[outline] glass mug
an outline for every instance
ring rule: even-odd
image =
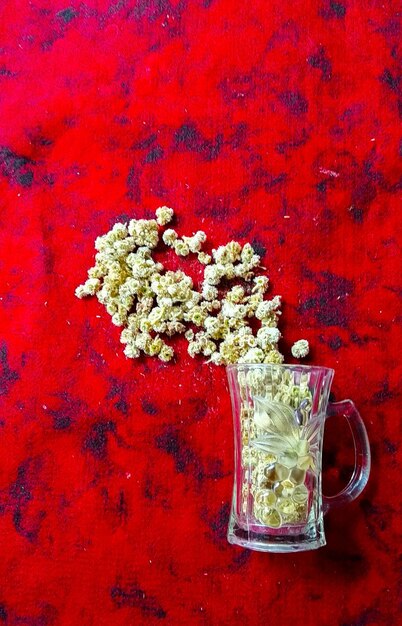
[[[322,515],[332,506],[345,503],[354,499],[361,493],[367,483],[370,471],[370,449],[366,430],[362,419],[351,400],[334,403],[328,402],[334,370],[325,367],[266,364],[235,364],[227,367],[234,422],[235,464],[233,496],[228,532],[228,542],[259,551],[283,553],[316,549],[326,544]],[[321,489],[321,460],[325,419],[332,415],[342,415],[347,419],[353,435],[355,450],[355,468],[349,483],[339,494],[329,497],[323,496]]]

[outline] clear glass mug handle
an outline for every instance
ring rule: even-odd
[[[353,437],[355,452],[355,465],[354,470],[349,482],[343,490],[334,496],[323,496],[323,507],[325,513],[332,507],[342,505],[355,499],[363,490],[367,484],[370,472],[371,458],[369,442],[366,429],[363,421],[359,413],[354,404],[351,400],[344,400],[344,401],[328,404],[327,417],[334,416],[344,416],[348,422]]]

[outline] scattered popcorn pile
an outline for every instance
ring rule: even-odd
[[[105,307],[115,325],[123,327],[120,340],[125,345],[124,354],[130,358],[137,358],[143,353],[149,356],[156,356],[164,362],[171,361],[175,351],[161,338],[183,333],[188,342],[188,353],[193,357],[198,354],[208,357],[208,361],[218,365],[238,363],[282,363],[284,358],[277,348],[281,335],[277,325],[280,314],[281,298],[277,296],[264,301],[269,282],[267,276],[255,275],[261,260],[248,242],[243,246],[233,241],[212,251],[212,256],[201,250],[207,235],[202,231],[197,231],[193,236],[180,236],[171,228],[166,229],[160,238],[160,230],[173,219],[173,210],[167,207],[156,209],[156,220],[133,219],[127,224],[117,222],[108,233],[96,239],[96,265],[88,270],[88,280],[74,291],[78,298],[95,295]],[[196,254],[199,262],[206,266],[200,291],[195,287],[191,278],[182,271],[169,271],[152,257],[152,251],[160,244],[160,239],[180,257]],[[292,353],[297,359],[308,355],[308,341],[300,340],[293,345]],[[254,333],[250,321],[258,319],[260,328]],[[236,281],[235,285],[225,289],[229,281]]]

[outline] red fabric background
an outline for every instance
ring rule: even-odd
[[[400,340],[397,216],[401,99],[398,3],[369,0],[312,1],[164,0],[62,2],[55,0],[1,2],[0,91],[1,314],[0,389],[0,622],[9,625],[113,626],[162,623],[170,625],[393,625],[397,620],[396,569],[398,484]],[[190,360],[181,343],[176,365],[125,360],[117,330],[96,300],[81,302],[72,295],[93,261],[93,241],[119,218],[149,217],[161,203],[176,208],[179,231],[187,235],[202,225],[214,246],[233,238],[252,242],[263,253],[274,293],[284,296],[283,351],[302,336],[313,346],[310,362],[335,367],[334,393],[338,399],[352,396],[364,417],[372,444],[373,466],[370,484],[358,501],[325,517],[328,546],[315,552],[295,555],[264,555],[228,545],[225,537],[231,497],[233,457],[231,413],[224,369]],[[351,471],[350,456],[338,449],[342,439],[351,446],[343,424],[331,424],[327,441],[327,490]]]

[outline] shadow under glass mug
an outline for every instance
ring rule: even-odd
[[[331,507],[353,501],[362,491],[367,483],[370,471],[370,449],[366,430],[360,414],[350,400],[334,403],[328,401],[334,370],[325,367],[311,366],[264,364],[237,364],[226,367],[232,404],[234,424],[235,463],[233,497],[228,532],[228,542],[254,550],[283,553],[316,549],[326,544],[322,515]],[[321,464],[324,428],[326,418],[333,415],[344,416],[347,420],[353,436],[355,451],[355,468],[349,483],[339,494],[329,497],[322,495],[322,477]]]

